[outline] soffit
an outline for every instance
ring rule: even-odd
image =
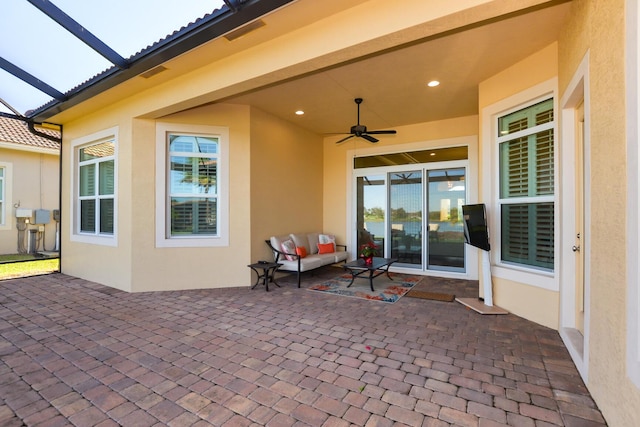
[[[478,87],[481,82],[555,42],[571,7],[571,3],[560,3],[551,6],[489,22],[484,24],[436,35],[421,42],[407,44],[403,47],[388,49],[379,54],[368,55],[359,60],[351,61],[281,83],[225,99],[226,102],[250,105],[293,122],[305,128],[321,134],[346,132],[356,121],[356,107],[352,99],[359,97],[365,99],[361,106],[361,122],[371,129],[380,129],[478,114]],[[433,79],[441,81],[441,85],[435,88],[427,88],[426,83]],[[306,111],[303,116],[294,116],[293,112],[298,109]]]

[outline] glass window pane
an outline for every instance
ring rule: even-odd
[[[113,234],[114,230],[114,199],[100,199],[100,234]]]
[[[169,135],[169,152],[176,152],[200,154],[216,154],[218,151],[218,138],[213,137],[209,137],[186,135]]]
[[[422,263],[422,171],[389,173],[389,193],[391,210],[390,214],[391,224],[391,258],[398,258],[398,262],[421,265]]]
[[[87,196],[91,196],[95,195],[95,164],[90,164],[88,165],[80,166],[79,188],[79,192],[81,197]]]
[[[536,178],[534,195],[538,196],[543,195],[550,195],[554,194],[554,141],[553,130],[549,130],[540,132],[535,135],[536,153],[535,160],[536,158],[535,170]]]
[[[553,269],[554,255],[554,203],[549,203],[515,204],[502,205],[501,252],[503,261],[518,263],[546,269]]]
[[[108,161],[104,161],[99,163],[99,188],[100,186],[99,193],[101,195],[114,195],[114,166],[115,162],[112,160]]]
[[[543,124],[552,122],[554,120],[553,113],[553,98],[547,100],[504,116],[498,119],[498,128],[499,136],[503,136],[531,128]]]
[[[462,208],[466,201],[465,168],[433,170],[428,171],[428,207],[429,211],[428,224],[428,267],[435,269],[444,269],[452,271],[464,271],[465,266],[464,251],[465,247]]]
[[[374,167],[387,167],[391,165],[413,165],[426,163],[459,160],[466,160],[468,157],[468,149],[465,145],[464,147],[453,147],[437,149],[406,152],[382,154],[377,154],[372,156],[356,157],[354,160],[354,169]]]
[[[193,138],[189,136],[175,135],[169,135],[169,152],[175,152],[194,153],[194,142]]]
[[[79,149],[79,157],[81,162],[94,159],[106,157],[114,156],[115,152],[115,146],[114,141],[109,141],[105,142],[96,144],[83,148]]]
[[[213,195],[217,194],[217,161],[212,159],[207,159],[199,157],[179,157],[171,156],[170,185],[170,192],[175,195],[180,194],[208,194]]]
[[[95,200],[82,200],[80,203],[80,232],[88,232],[95,233],[95,223],[96,213],[95,204]]]
[[[378,255],[383,257],[384,251],[386,205],[386,187],[384,175],[370,175],[357,178],[357,215],[356,219],[358,234],[358,248],[365,244],[375,244],[378,248]]]
[[[217,235],[217,200],[214,198],[187,198],[171,197],[171,236],[190,235]]]
[[[500,175],[500,198],[525,197],[532,197],[546,195],[552,195],[554,191],[554,145],[553,130],[549,129],[535,134],[515,139],[501,143],[499,149]]]

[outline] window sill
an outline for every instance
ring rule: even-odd
[[[505,279],[511,281],[552,291],[559,291],[559,286],[558,281],[554,272],[549,272],[511,265],[501,264],[492,264],[492,275],[498,278]]]

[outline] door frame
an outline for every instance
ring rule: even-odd
[[[355,157],[363,157],[378,154],[388,154],[442,148],[466,146],[468,150],[468,154],[466,162],[466,179],[467,203],[478,203],[478,139],[477,135],[468,136],[416,142],[392,145],[359,145],[355,148],[347,151],[346,158],[346,174],[347,178],[346,199],[346,238],[350,248],[356,248],[357,241],[355,215],[356,173],[353,166]],[[480,250],[465,244],[465,257],[466,269],[465,273],[433,270],[419,270],[411,268],[392,266],[390,270],[403,273],[463,279],[470,280],[478,280]],[[440,162],[445,168],[449,164],[466,161]],[[357,256],[357,250],[352,250],[351,258]],[[402,165],[403,169],[412,165]]]
[[[560,102],[561,118],[561,187],[562,191],[561,206],[561,215],[560,310],[560,318],[559,332],[584,382],[588,381],[590,322],[590,250],[589,231],[591,227],[590,202],[590,119],[589,74],[589,52],[587,52],[568,86],[566,91]],[[574,164],[576,160],[577,120],[577,108],[584,102],[583,162],[583,226],[584,234],[581,239],[581,253],[584,264],[584,335],[576,329],[576,281],[575,277],[576,259],[572,249],[575,244],[576,174],[576,168]]]

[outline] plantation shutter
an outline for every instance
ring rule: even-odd
[[[501,223],[501,257],[504,261],[549,269],[553,269],[554,253],[554,205],[552,197],[554,193],[554,155],[553,100],[550,99],[502,117],[498,119],[498,127],[501,134],[499,147]],[[509,138],[509,134],[516,134],[514,138]]]

